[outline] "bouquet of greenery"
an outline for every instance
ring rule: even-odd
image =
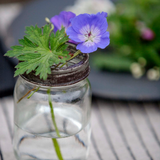
[[[51,74],[51,70],[59,70],[65,68],[70,61],[74,58],[80,54],[86,54],[91,53],[95,51],[99,48],[103,49],[110,44],[109,32],[107,31],[108,25],[106,18],[108,13],[104,12],[99,12],[96,14],[81,14],[77,16],[71,12],[62,11],[60,14],[55,16],[50,19],[46,18],[47,24],[44,26],[39,28],[37,25],[33,26],[26,27],[25,35],[24,38],[19,40],[19,45],[10,47],[12,48],[4,55],[11,57],[15,57],[20,61],[16,67],[15,76],[20,75],[28,75],[32,73],[44,82],[47,81],[48,75]],[[61,136],[56,122],[53,105],[52,103],[50,86],[47,91],[48,97],[48,103],[50,107],[51,116],[56,132],[58,138],[62,137]],[[27,100],[31,98],[42,86],[41,85],[31,89],[16,102],[14,103],[18,103],[22,100],[27,96]],[[55,148],[55,151],[59,160],[63,160],[64,159],[60,149],[60,146],[56,138],[52,138],[53,144]],[[76,52],[70,53],[69,47],[73,45],[73,43],[76,44]]]
[[[160,15],[160,0],[124,0],[126,1],[117,2],[115,5],[117,10],[108,17],[109,26],[109,30],[111,34],[111,43],[109,47],[105,50],[101,51],[101,50],[97,51],[98,53],[93,56],[92,61],[96,68],[106,70],[126,72],[131,72],[134,77],[138,78],[145,74],[151,80],[158,80],[160,77],[160,23],[159,19]]]
[[[36,25],[34,26],[26,27],[26,29],[24,38],[19,40],[20,45],[11,47],[12,50],[9,50],[4,56],[14,57],[18,59],[19,63],[16,67],[15,76],[20,75],[25,73],[28,74],[32,71],[35,71],[35,76],[39,75],[40,79],[47,79],[48,74],[51,74],[51,67],[55,66],[55,70],[58,67],[62,68],[69,61],[81,53],[91,53],[95,51],[99,48],[103,49],[109,45],[110,41],[109,36],[109,32],[107,31],[108,25],[106,18],[108,13],[104,12],[99,12],[96,14],[81,14],[77,16],[73,13],[64,11],[59,14],[55,16],[50,19],[46,18],[47,24],[40,28]],[[69,45],[69,43],[73,43],[77,45],[76,46],[77,52],[71,55],[67,49]]]

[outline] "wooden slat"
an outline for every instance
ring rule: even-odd
[[[155,139],[146,121],[145,115],[146,116],[144,111],[141,105],[138,105],[134,103],[130,103],[130,107],[131,113],[133,117],[135,124],[135,125],[137,128],[137,132],[142,144],[143,144],[143,146],[146,150],[147,155],[149,156],[151,160],[153,159],[154,160],[159,160],[160,158],[160,148]]]
[[[102,160],[100,153],[97,147],[97,145],[95,141],[95,138],[92,133],[91,140],[92,143],[91,144],[93,145],[95,154],[97,158],[97,160]]]
[[[8,97],[4,98],[1,100],[2,104],[1,102],[2,109],[6,119],[7,124],[10,134],[10,135],[13,140],[13,129],[14,121],[13,116],[14,118],[13,114],[14,116],[13,112],[14,106],[13,102],[13,98],[11,97]]]
[[[155,104],[151,103],[145,103],[143,104],[145,109],[145,110],[147,114],[147,121],[149,124],[154,135],[156,140],[160,147],[160,109],[157,108],[159,107]]]
[[[96,151],[93,145],[93,142],[91,142],[90,147],[89,153],[88,160],[98,160],[98,155],[97,157]]]
[[[88,160],[143,160],[160,160],[160,144],[159,146],[160,138],[160,108],[154,103],[141,103],[139,104],[130,102],[129,105],[124,102],[107,101],[103,100],[97,100],[96,104],[94,100],[92,111],[91,121],[92,127],[92,135],[89,155]],[[2,153],[2,157],[0,154],[0,160],[15,160],[13,152],[12,142],[11,138],[13,131],[13,100],[11,96],[6,98],[0,99],[0,149]]]
[[[103,131],[102,127],[100,123],[101,123],[98,119],[99,115],[98,114],[98,110],[97,106],[93,105],[92,110],[92,134],[95,140],[95,142],[97,145],[97,149],[100,155],[100,158],[98,158],[103,160],[107,159],[112,160],[116,160],[116,159],[109,145],[107,139],[106,141],[105,135]]]
[[[3,156],[3,160],[15,160],[15,157],[13,151],[12,142],[8,128],[6,120],[2,107],[2,100],[0,100],[0,141],[1,151]]]
[[[114,106],[117,117],[121,127],[124,135],[128,144],[128,145],[136,160],[149,160],[149,158],[145,152],[145,150],[141,144],[138,137],[137,138],[137,133],[136,135],[133,125],[132,127],[132,122],[130,118],[131,118],[129,112],[128,113],[129,109],[125,102],[124,103],[116,102],[118,103],[114,103]]]
[[[96,135],[93,134],[93,130],[92,128],[92,133],[91,140],[90,149],[89,153],[88,160],[99,160],[99,155],[97,153],[97,144],[96,144],[94,136]],[[91,120],[91,124],[94,124],[93,110],[92,109]],[[91,126],[93,129],[92,125]]]
[[[112,143],[115,149],[117,156],[119,160],[124,160],[124,159],[128,160],[132,160],[133,159],[127,149],[125,145],[119,132],[114,120],[113,115],[114,114],[113,111],[113,106],[109,103],[108,103],[105,101],[98,101],[98,105],[100,109],[100,112],[102,116],[103,120],[105,124],[106,129],[107,129]]]

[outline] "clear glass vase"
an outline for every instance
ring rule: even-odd
[[[91,91],[89,82],[87,78],[89,71],[88,56],[87,54],[83,54],[73,60],[75,65],[70,65],[61,69],[57,70],[53,69],[51,74],[46,81],[40,79],[32,73],[25,75],[19,76],[15,87],[14,96],[15,109],[14,110],[14,136],[13,143],[15,154],[18,160],[61,160],[61,158],[58,158],[58,153],[59,151],[64,160],[83,160],[87,159],[89,148],[90,139],[91,131],[90,121],[91,107]],[[56,143],[52,143],[56,141]]]

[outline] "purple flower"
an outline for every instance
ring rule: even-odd
[[[100,12],[102,13],[98,12],[97,15],[101,15],[105,17],[105,18],[109,15],[105,12]]]
[[[56,30],[61,30],[63,26],[64,27],[65,27],[66,30],[71,24],[70,19],[74,18],[76,15],[74,13],[70,12],[62,11],[60,14],[55,16],[50,19],[51,22],[54,26],[54,32],[58,31]]]
[[[149,41],[153,40],[155,36],[154,32],[150,29],[149,28],[145,28],[144,30],[143,28],[141,35],[144,40],[148,40]]]
[[[80,43],[77,45],[77,49],[81,51],[83,53],[89,53],[93,52],[97,50],[97,48],[101,48],[103,49],[107,46],[109,45],[110,41],[109,36],[109,32],[107,32],[107,28],[108,26],[106,18],[107,17],[107,13],[103,12],[102,13],[92,14],[91,15],[87,14],[81,14],[77,16],[71,20],[71,26],[68,28],[66,32],[70,39],[74,41]]]

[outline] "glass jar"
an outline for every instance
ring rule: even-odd
[[[52,73],[48,77],[46,81],[42,80],[32,72],[26,75],[26,74],[19,76],[19,77],[15,86],[14,95],[14,136],[13,143],[15,154],[18,160],[60,160],[57,155],[56,144],[52,141],[57,140],[61,154],[64,160],[83,160],[87,159],[89,148],[90,139],[91,131],[90,123],[91,105],[91,91],[89,82],[87,78],[90,69],[88,60],[89,56],[86,54],[82,54],[72,60],[68,65],[62,68],[56,69],[53,65],[52,69]]]

